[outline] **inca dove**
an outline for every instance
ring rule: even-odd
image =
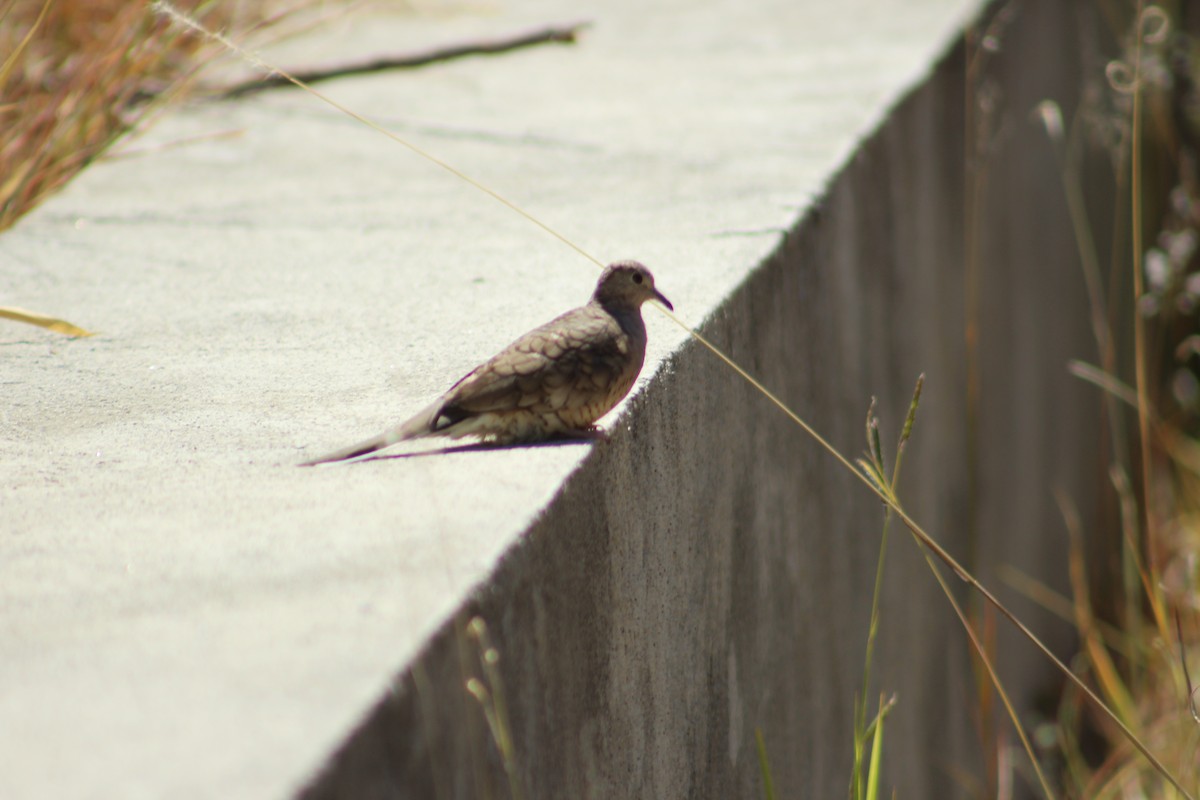
[[[635,261],[610,264],[603,272],[589,302],[525,334],[457,382],[450,390],[408,421],[369,440],[307,462],[303,466],[355,458],[405,440],[431,436],[460,437],[474,435],[499,444],[538,441],[557,435],[594,435],[593,424],[619,402],[631,388],[643,364],[647,338],[640,305],[652,299],[673,310],[671,303],[656,289],[649,269]]]

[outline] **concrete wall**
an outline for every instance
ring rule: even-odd
[[[882,516],[880,504],[801,431],[702,348],[692,343],[674,354],[631,411],[631,426],[591,454],[529,531],[315,776],[304,797],[508,797],[502,763],[477,703],[464,692],[464,676],[479,673],[477,650],[462,628],[476,614],[486,621],[496,647],[516,754],[516,779],[526,797],[761,797],[753,731],[763,729],[781,797],[842,797],[850,764],[853,698],[858,690]],[[1014,13],[974,86],[967,86],[965,49],[960,42],[865,142],[772,253],[704,324],[703,331],[850,456],[863,450],[863,419],[871,396],[878,396],[888,457],[918,372],[927,376],[918,423],[905,463],[902,493],[913,516],[1059,648],[1069,647],[1071,633],[1001,586],[996,569],[1006,564],[1053,585],[1063,585],[1065,535],[1050,492],[1061,487],[1091,521],[1099,492],[1098,396],[1066,373],[1068,358],[1094,359],[1083,286],[1051,148],[1029,112],[1042,98],[1056,98],[1070,120],[1085,81],[1096,80],[1098,24],[1086,2],[1003,4]],[[892,528],[875,685],[900,699],[887,728],[886,781],[907,798],[960,796],[955,769],[980,769],[966,637],[904,530]],[[996,99],[995,139],[973,176],[981,181],[978,238],[969,242],[964,103],[979,103]],[[1005,635],[1001,660],[1009,689],[1026,710],[1053,679],[1029,647]],[[975,423],[967,412],[967,250],[979,252],[978,360],[981,388]]]

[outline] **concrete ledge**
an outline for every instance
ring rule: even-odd
[[[490,734],[462,682],[478,662],[460,627],[476,613],[489,623],[511,716],[521,784],[529,797],[757,796],[753,730],[764,729],[778,785],[789,797],[842,794],[881,519],[878,503],[744,383],[653,313],[646,381],[617,418],[610,444],[397,459],[338,469],[292,470],[293,463],[400,419],[513,336],[585,298],[595,277],[508,213],[299,95],[284,93],[236,104],[198,107],[164,121],[149,144],[236,128],[242,135],[101,165],[0,241],[5,302],[52,310],[103,334],[70,343],[7,326],[0,331],[10,401],[0,442],[0,702],[4,797],[504,796],[508,784]],[[676,307],[848,453],[858,452],[870,395],[891,424],[902,418],[916,374],[930,375],[904,488],[913,512],[952,548],[1059,583],[1063,548],[1049,487],[1062,485],[1085,511],[1093,507],[1094,397],[1067,377],[1065,359],[1090,355],[1082,292],[1049,151],[1025,114],[1046,95],[1073,108],[1091,16],[1086,4],[1021,2],[991,68],[1013,130],[989,168],[983,229],[982,410],[974,463],[965,445],[963,314],[963,53],[951,44],[974,2],[853,0],[826,10],[728,1],[700,8],[606,3],[584,44],[332,85],[337,99],[438,144],[437,152],[607,258],[644,259]],[[907,798],[954,794],[948,767],[973,761],[966,645],[912,546],[893,537],[877,684],[901,696],[889,743],[887,776]],[[533,1],[485,18],[371,20],[319,45],[332,50],[456,39],[553,20],[575,8]],[[1017,695],[1028,698],[1043,674],[1014,646],[1008,665]]]
[[[764,730],[776,783],[790,797],[829,797],[844,793],[881,520],[878,504],[773,407],[702,348],[687,343],[636,402],[629,433],[592,455],[487,583],[446,627],[306,791],[304,797],[506,797],[509,785],[492,735],[463,686],[466,675],[487,679],[465,625],[475,614],[486,621],[500,656],[501,687],[510,709],[519,783],[530,797],[756,797],[762,792],[753,731]],[[986,390],[979,434],[979,496],[972,510],[965,410],[963,48],[955,46],[925,83],[896,107],[778,246],[705,324],[703,331],[850,454],[860,451],[866,402],[879,395],[891,443],[919,371],[929,375],[904,489],[912,510],[965,559],[976,549],[976,568],[1052,642],[1069,643],[1069,631],[1005,590],[994,569],[1005,564],[1056,586],[1065,577],[1064,540],[1049,488],[1062,487],[1089,515],[1098,491],[1087,465],[1096,461],[1097,399],[1065,373],[1066,361],[1092,351],[1074,246],[1059,198],[1044,179],[1057,174],[1041,132],[1017,113],[1050,96],[1070,107],[1081,84],[1074,15],[1022,5],[1004,35],[1004,53],[984,74],[1004,101],[1011,139],[986,168],[983,204],[981,380]],[[967,643],[927,569],[902,531],[893,534],[877,668],[879,689],[899,696],[903,709],[890,718],[886,776],[905,797],[948,797],[962,793],[954,769],[980,769]],[[1029,706],[1053,675],[1022,642],[1003,635],[1007,686]]]

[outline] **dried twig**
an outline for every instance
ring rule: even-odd
[[[473,42],[433,49],[424,53],[376,58],[360,63],[308,70],[291,71],[292,76],[303,83],[310,84],[347,76],[367,74],[394,69],[406,69],[417,68],[444,61],[470,56],[496,54],[547,43],[575,43],[580,31],[591,23],[584,22],[566,26],[545,28],[512,37],[490,41]],[[220,98],[237,98],[263,91],[293,85],[292,80],[278,73],[273,73],[236,84],[219,92]]]

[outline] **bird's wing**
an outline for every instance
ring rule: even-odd
[[[606,386],[620,369],[613,361],[622,357],[623,332],[612,317],[600,310],[584,305],[526,334],[463,378],[444,396],[440,421],[448,425],[475,414],[525,409],[541,411],[569,408],[587,401],[583,390],[589,386]]]

